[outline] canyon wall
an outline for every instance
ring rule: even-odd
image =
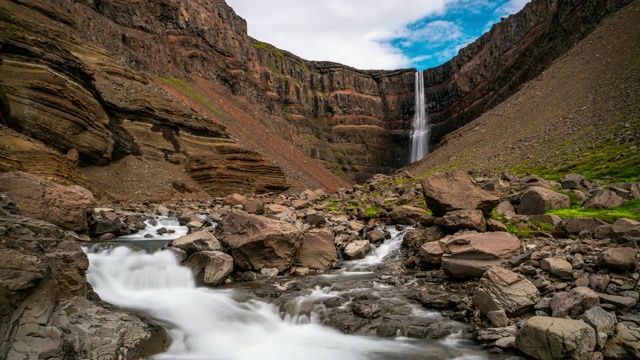
[[[81,165],[105,165],[129,155],[145,155],[157,159],[181,163],[208,192],[221,194],[231,190],[213,179],[241,177],[242,190],[261,192],[286,189],[292,181],[329,187],[322,177],[332,178],[331,184],[342,184],[329,172],[297,179],[295,174],[311,174],[305,167],[312,159],[277,158],[283,153],[281,148],[272,149],[262,137],[271,132],[337,174],[345,174],[359,182],[378,172],[389,173],[407,164],[409,155],[409,136],[414,109],[414,70],[379,71],[359,70],[335,63],[308,61],[247,36],[247,24],[222,0],[81,0],[18,0],[0,5],[1,44],[5,61],[0,68],[0,80],[4,81],[7,102],[1,97],[3,123],[49,145],[61,155],[73,148],[79,151]],[[505,19],[447,63],[424,72],[428,106],[432,124],[432,143],[436,144],[447,133],[467,123],[508,97],[527,81],[536,76],[608,16],[630,0],[574,0],[568,1],[534,0],[519,13]],[[259,120],[266,131],[244,132],[236,130],[231,125],[247,116]],[[175,85],[192,100],[206,108],[204,112],[178,100],[166,85]],[[180,141],[190,136],[203,137],[211,144],[205,151],[200,138],[196,147]],[[262,173],[271,185],[255,181]],[[208,150],[218,155],[208,158]]]

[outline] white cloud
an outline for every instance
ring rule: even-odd
[[[261,41],[267,42],[309,60],[325,60],[338,62],[361,69],[394,69],[412,66],[411,60],[398,49],[387,43],[406,32],[406,26],[428,16],[443,13],[448,0],[404,0],[401,6],[396,2],[385,0],[352,0],[348,1],[332,0],[321,1],[301,0],[227,0],[228,4],[241,16],[247,20],[249,34]]]
[[[530,2],[530,0],[511,0],[496,9],[495,13],[499,16],[507,16],[510,14],[516,13],[522,9],[526,4]]]

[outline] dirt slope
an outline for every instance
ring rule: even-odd
[[[514,170],[521,173],[530,172],[559,176],[564,173],[575,171],[587,172],[594,177],[607,177],[638,178],[640,159],[637,147],[640,143],[640,3],[636,0],[607,20],[536,79],[528,83],[507,100],[468,125],[446,136],[441,145],[426,158],[408,167],[409,172],[415,176],[423,177],[433,173],[451,169],[473,170],[481,173]]]

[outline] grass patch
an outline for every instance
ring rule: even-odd
[[[631,200],[620,206],[610,209],[593,209],[578,207],[579,208],[559,209],[555,209],[545,212],[549,215],[557,215],[563,218],[570,218],[589,217],[598,218],[611,223],[621,218],[626,218],[638,221],[640,221],[640,200]]]
[[[378,213],[383,209],[380,207],[369,207],[365,209],[366,215],[366,216],[372,218],[377,217]]]
[[[225,115],[222,111],[214,105],[206,98],[197,92],[190,86],[186,83],[180,79],[176,78],[168,78],[170,79],[161,78],[166,82],[170,84],[201,104],[218,115],[224,117]]]

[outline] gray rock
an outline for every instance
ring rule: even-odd
[[[576,316],[593,307],[599,305],[600,301],[597,293],[590,289],[585,287],[577,287],[568,292],[561,292],[554,295],[550,303],[550,307],[552,310],[552,315],[555,317]]]
[[[518,214],[528,215],[543,214],[548,210],[560,208],[570,208],[570,199],[567,195],[561,194],[549,189],[535,186],[530,188],[524,193],[522,195],[520,199],[520,204],[518,207]]]
[[[610,276],[605,274],[606,275],[591,275],[589,278],[589,287],[593,289],[594,291],[599,292],[604,292],[608,285],[610,280]]]
[[[615,327],[614,336],[608,341],[603,350],[604,356],[608,359],[640,359],[640,329],[636,327],[632,329],[623,323],[618,323]]]
[[[606,225],[606,222],[596,218],[586,217],[580,218],[570,218],[562,221],[562,227],[566,233],[576,235],[582,233],[580,232],[588,231],[591,233],[595,232],[595,231],[599,226]]]
[[[626,201],[619,196],[614,192],[601,190],[596,193],[582,205],[586,208],[601,209],[608,209],[616,207],[621,205]]]
[[[600,332],[604,333],[609,336],[613,336],[614,329],[617,322],[614,314],[605,310],[599,306],[595,306],[585,312],[580,318],[581,319],[594,328],[596,332]]]
[[[531,282],[521,275],[500,267],[492,267],[484,274],[480,280],[476,293],[473,298],[473,305],[486,315],[493,311],[504,310],[509,317],[519,316],[530,310],[540,299],[540,294],[538,290]]]
[[[263,275],[267,277],[274,277],[278,275],[279,273],[278,268],[262,268],[260,271],[261,275]]]
[[[578,174],[567,174],[564,178],[560,180],[561,185],[563,189],[570,189],[568,190],[577,189],[581,189],[582,187],[582,182],[584,181],[584,177]]]
[[[516,335],[514,347],[526,354],[534,358],[542,360],[566,359],[589,360],[596,347],[596,333],[594,329],[583,321],[548,317],[534,316],[526,321]]]
[[[501,310],[490,311],[486,314],[489,319],[495,327],[505,327],[509,325],[509,320],[504,310],[500,309]]]
[[[598,255],[597,261],[597,265],[614,271],[632,271],[636,269],[637,265],[637,261],[638,250],[628,247],[620,247],[618,248],[610,248],[605,250]]]
[[[508,213],[515,213],[515,209],[511,203],[511,202],[505,200],[505,201],[500,202],[496,208],[496,211],[498,214],[503,216]]]
[[[638,300],[632,297],[613,295],[601,293],[597,293],[600,300],[605,303],[613,305],[618,309],[623,311],[630,309],[635,306],[638,302]]]

